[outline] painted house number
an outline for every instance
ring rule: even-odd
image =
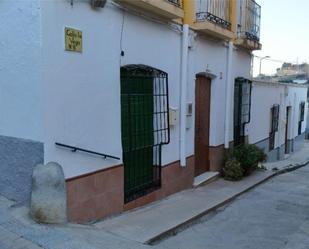
[[[69,51],[78,52],[82,53],[82,31],[75,29],[66,27],[65,30],[65,50]]]

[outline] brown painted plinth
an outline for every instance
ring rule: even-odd
[[[99,219],[113,214],[120,213],[123,209],[123,167],[124,166],[120,165],[90,174],[66,180],[67,186],[67,195],[68,217],[71,222],[86,222]]]
[[[162,184],[161,188],[144,196],[125,204],[124,203],[124,174],[122,165],[117,166],[85,175],[68,179],[66,180],[67,190],[68,217],[71,222],[79,222],[83,223],[100,219],[134,208],[139,207],[154,201],[159,200],[167,196],[185,189],[192,187],[194,176],[194,156],[192,156],[187,158],[187,167],[181,167],[179,161],[177,161],[162,167]]]

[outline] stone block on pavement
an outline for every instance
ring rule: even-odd
[[[40,223],[52,223],[54,224],[67,222],[67,206],[65,180],[64,174],[61,166],[57,163],[53,162],[50,162],[45,165],[39,164],[34,168],[32,178],[31,200],[30,209],[30,214],[32,218],[36,221]]]

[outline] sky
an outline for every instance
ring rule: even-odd
[[[260,42],[262,45],[262,50],[253,52],[256,56],[270,56],[270,60],[263,60],[261,72],[263,74],[274,74],[276,68],[280,67],[282,63],[273,61],[271,59],[296,63],[297,61],[301,63],[305,62],[309,63],[309,0],[256,0],[257,3],[261,5],[261,27]],[[254,59],[254,76],[259,72],[259,59]]]

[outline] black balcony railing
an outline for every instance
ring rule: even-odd
[[[257,4],[254,0],[242,0],[241,7],[241,22],[238,26],[238,35],[240,38],[244,38],[258,42],[259,42],[260,36],[260,28],[261,10],[261,6]]]
[[[180,7],[181,5],[181,0],[167,0],[168,2],[176,6]]]
[[[208,21],[216,24],[221,26],[222,27],[230,30],[231,29],[230,16],[230,1],[228,0],[197,0],[196,18],[197,22],[206,21]]]

